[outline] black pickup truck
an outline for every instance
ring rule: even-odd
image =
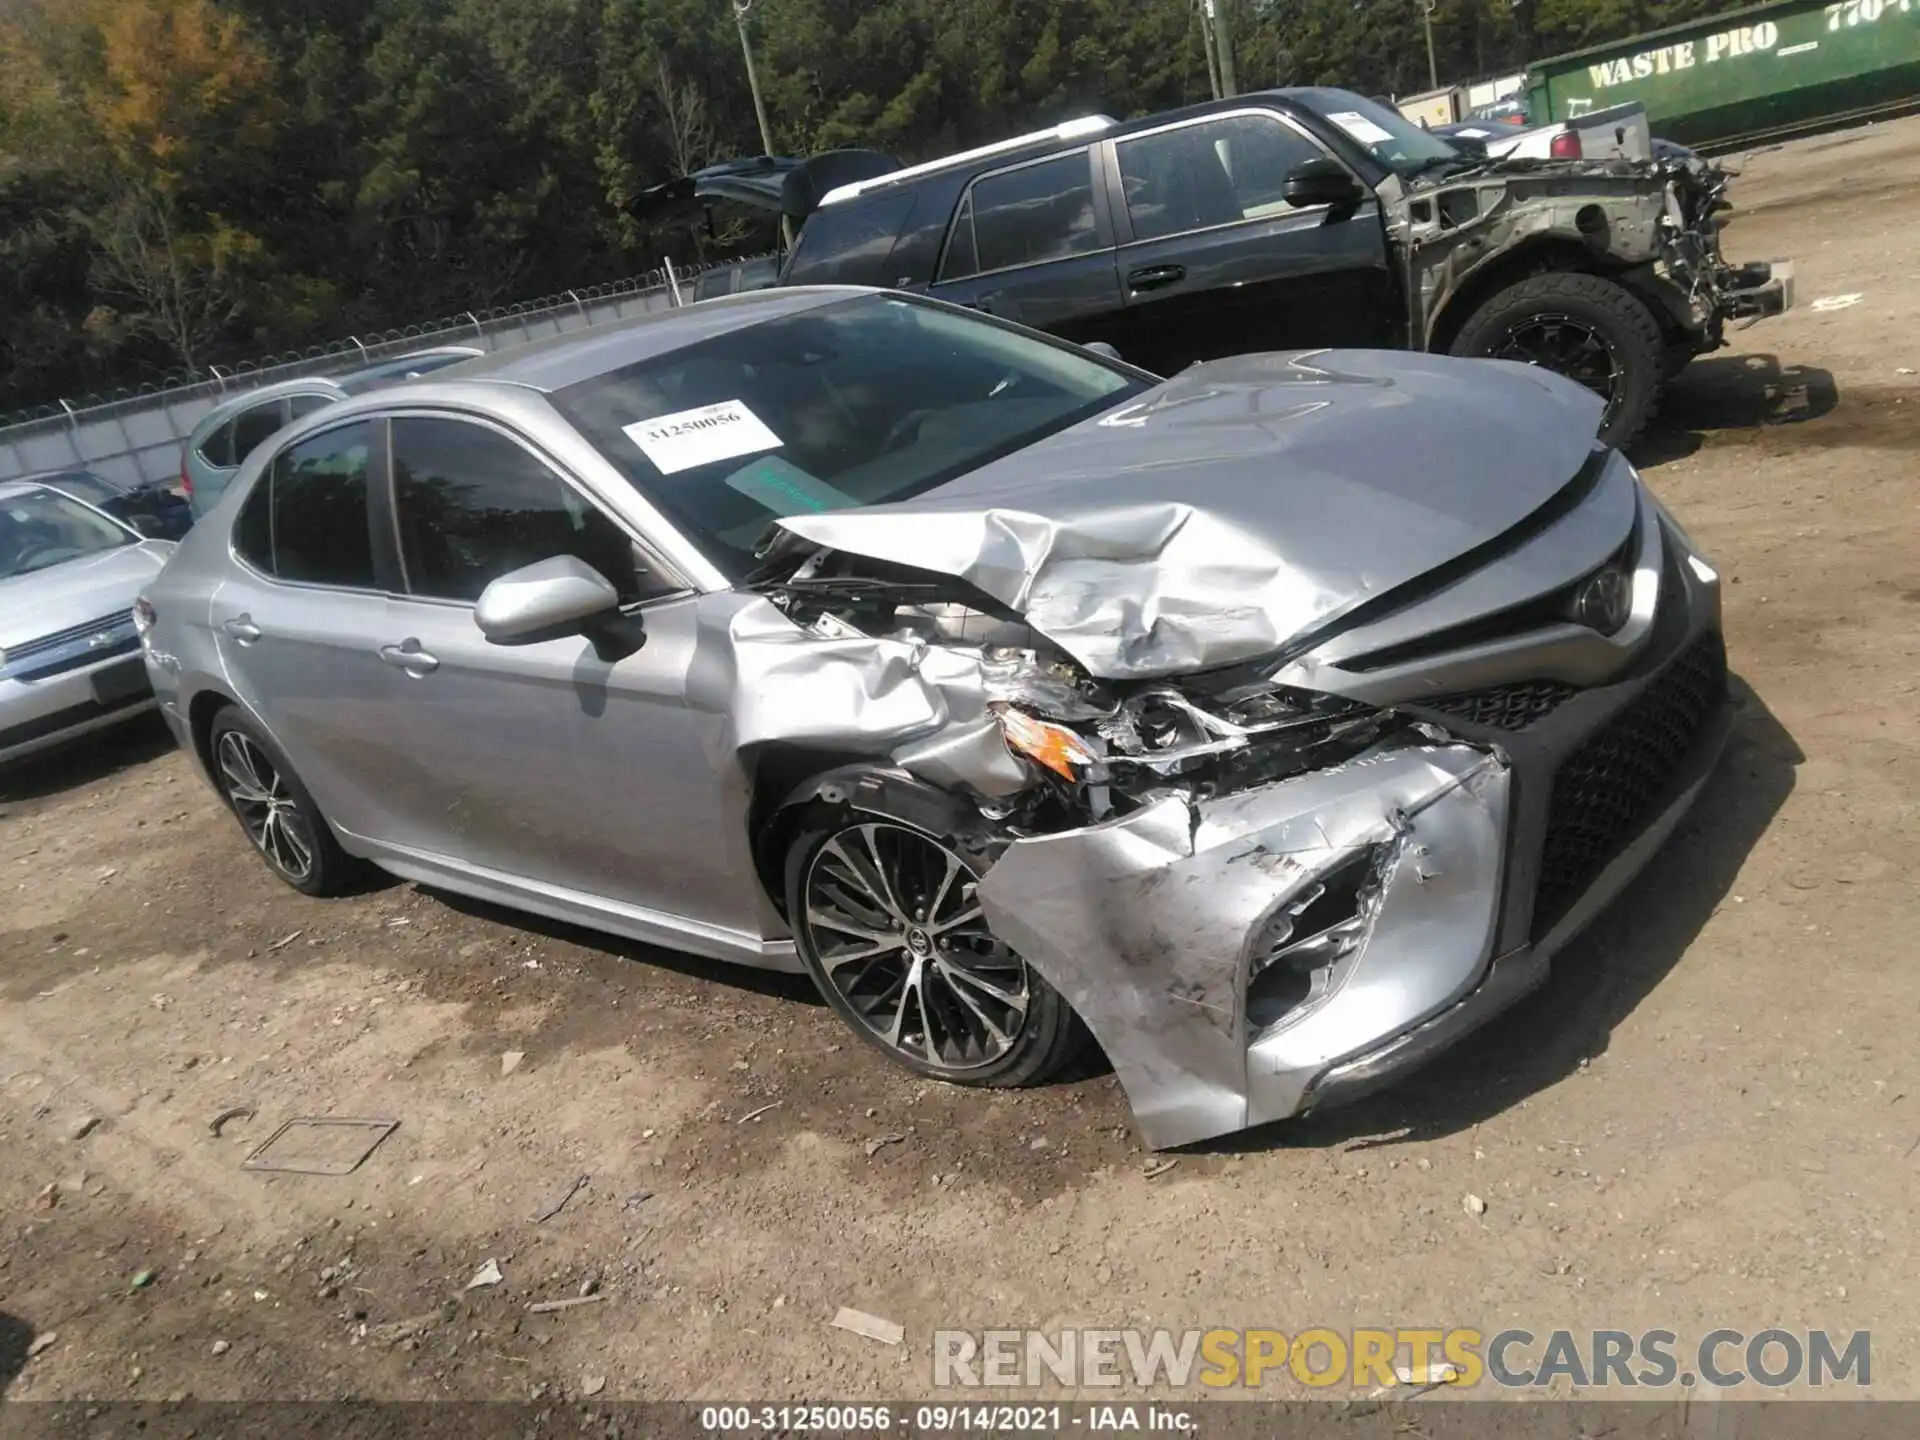
[[[1123,123],[1096,116],[913,167],[861,151],[814,158],[783,183],[789,216],[806,220],[779,274],[779,284],[847,283],[919,290],[1085,343],[1104,342],[1140,366],[1168,375],[1195,361],[1248,351],[1384,346],[1539,363],[1585,383],[1607,399],[1601,438],[1623,445],[1647,425],[1667,380],[1696,355],[1720,347],[1728,318],[1779,312],[1792,303],[1790,264],[1731,266],[1721,256],[1716,215],[1724,206],[1724,174],[1698,160],[1487,160],[1431,135],[1381,104],[1341,89],[1299,88],[1256,93]],[[756,161],[774,177],[768,194],[782,193],[780,162]],[[819,173],[858,177],[826,188]]]

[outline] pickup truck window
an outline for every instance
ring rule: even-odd
[[[1081,150],[978,178],[969,188],[957,212],[939,278],[944,281],[1091,252],[1101,247],[1093,206],[1089,151]]]
[[[1304,161],[1325,156],[1322,148],[1271,115],[1241,114],[1202,121],[1117,142],[1116,151],[1135,240],[1143,241],[1274,215],[1287,210],[1283,189],[1288,172]]]

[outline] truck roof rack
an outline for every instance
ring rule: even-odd
[[[948,168],[955,165],[1020,150],[1049,141],[1067,141],[1100,133],[1118,123],[1112,117],[1101,114],[1073,118],[1051,127],[837,187],[827,192],[818,202],[821,208],[847,200],[869,191],[890,186],[897,182]]]

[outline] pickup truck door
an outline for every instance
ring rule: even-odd
[[[1398,303],[1378,204],[1370,189],[1353,209],[1293,208],[1283,197],[1286,176],[1302,161],[1330,156],[1324,145],[1282,115],[1258,107],[1189,120],[1105,142],[1099,147],[1117,241],[1117,269],[1128,316],[1124,335],[1115,342],[1126,360],[1167,375],[1198,361],[1241,353],[1337,345],[1371,346],[1397,343]]]
[[[1112,229],[1104,186],[1097,184],[1090,146],[982,174],[971,182],[958,201],[929,294],[1078,342],[1117,342],[1127,322],[1115,266]]]

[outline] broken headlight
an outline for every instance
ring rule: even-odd
[[[1007,704],[996,704],[992,707],[999,720],[1009,749],[1043,767],[1070,783],[1099,778],[1100,758],[1079,735],[1065,726],[1038,718]]]
[[[1208,792],[1242,788],[1338,763],[1368,747],[1399,722],[1388,712],[1342,698],[1259,683],[1200,696],[1173,685],[1153,686],[1131,694],[1113,714],[1094,726],[1107,744],[1107,761],[1117,782],[1186,779]]]

